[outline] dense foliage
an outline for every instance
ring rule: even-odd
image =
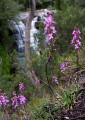
[[[85,24],[84,20],[85,18],[85,14],[84,16],[85,9],[79,9],[79,7],[70,6],[72,7],[68,7],[63,13],[63,11],[59,11],[56,15],[55,13],[55,18],[57,23],[57,27],[58,35],[56,36],[58,40],[57,41],[57,48],[60,53],[67,52],[72,49],[68,49],[70,48],[69,47],[71,48],[70,45],[70,41],[72,37],[72,35],[70,33],[72,32],[73,28],[77,28],[76,27],[80,28],[80,29],[82,33],[82,42],[84,42],[84,39],[83,38],[85,37],[83,33],[84,33],[84,28]],[[63,47],[62,45],[63,43]]]
[[[16,18],[15,16],[19,13],[20,8],[20,4],[24,4],[25,10],[29,4],[27,0],[21,1],[23,0],[16,0],[14,1],[10,0],[1,0],[0,3],[0,90],[0,104],[1,116],[4,119],[11,120],[11,119],[15,120],[20,118],[21,119],[41,120],[48,120],[56,119],[61,120],[66,118],[62,115],[63,111],[67,112],[67,110],[72,110],[73,106],[80,102],[80,97],[82,89],[85,88],[85,57],[84,59],[85,51],[85,46],[84,48],[85,40],[85,17],[84,0],[78,1],[80,0],[54,0],[51,4],[56,8],[58,8],[57,12],[54,13],[48,12],[44,22],[40,21],[39,32],[35,37],[35,44],[38,39],[37,47],[36,51],[32,49],[30,53],[32,65],[29,71],[33,71],[37,77],[33,78],[34,79],[34,83],[29,79],[29,75],[24,65],[24,58],[22,62],[18,61],[18,53],[13,49],[13,44],[14,38],[10,37],[9,32],[8,21],[12,19],[12,20]],[[45,3],[46,7],[48,3],[44,0],[37,0],[37,6],[42,7]],[[78,99],[76,98],[79,93]],[[18,5],[15,1],[19,3]]]
[[[0,0],[0,42],[1,44],[6,45],[7,43],[8,47],[11,41],[9,36],[8,25],[8,21],[11,20],[16,19],[16,17],[15,16],[19,13],[21,6],[14,1],[10,0],[5,1],[7,0]]]
[[[9,28],[10,30],[8,23],[11,20],[16,20],[16,15],[20,13],[19,12],[21,7],[22,6],[18,4],[14,1],[10,0],[5,1],[7,0],[0,0],[0,63],[1,61],[0,68],[0,88],[4,89],[2,88],[4,88],[5,91],[8,90],[8,94],[10,95],[11,91],[13,88],[13,86],[12,85],[17,86],[15,82],[15,85],[11,82],[13,82],[14,75],[12,74],[16,72],[15,71],[17,70],[17,53],[15,49],[14,51],[13,45],[15,42],[15,41],[12,37],[11,35],[10,37]],[[15,81],[17,82],[16,79]]]

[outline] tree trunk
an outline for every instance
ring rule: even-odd
[[[31,23],[33,19],[35,12],[35,0],[29,0],[30,9],[29,14],[27,18],[26,24],[25,35],[25,53],[26,63],[28,67],[31,63],[29,62],[31,62],[30,59],[30,35]]]
[[[38,77],[36,75],[34,70],[32,70],[32,63],[30,57],[30,35],[31,23],[35,14],[36,7],[36,3],[35,0],[29,0],[29,8],[30,6],[29,14],[27,18],[26,23],[25,36],[25,57],[26,67],[26,71],[28,75],[28,76],[33,83],[35,84],[35,79],[37,78],[38,80]]]
[[[57,0],[57,5],[59,10],[61,10],[61,6],[59,5],[61,5],[61,1],[59,0]]]
[[[33,19],[35,12],[35,0],[29,0],[29,8],[30,6],[29,14],[26,20],[26,24],[25,33],[25,57],[26,67],[26,71],[28,74],[30,79],[32,80],[32,74],[29,69],[30,69],[30,68],[32,64],[31,65],[30,54],[30,35],[31,23]]]

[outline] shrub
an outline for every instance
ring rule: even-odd
[[[72,38],[72,35],[71,34],[74,28],[75,27],[79,28],[81,32],[82,38],[82,42],[84,42],[84,40],[85,34],[82,34],[84,30],[85,24],[84,20],[85,18],[85,13],[84,15],[85,9],[81,9],[75,6],[76,7],[72,6],[71,6],[69,7],[64,11],[58,11],[55,15],[55,19],[57,22],[56,29],[57,27],[57,36],[56,34],[57,42],[56,49],[57,49],[59,53],[65,53],[63,52],[67,53],[72,51],[72,48],[70,46],[70,42]]]

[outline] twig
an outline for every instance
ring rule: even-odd
[[[75,73],[74,75],[78,74],[82,74],[80,73],[85,72],[85,69],[84,69],[82,70],[81,70]]]
[[[50,55],[46,63],[45,68],[46,74],[46,78],[48,85],[49,88],[53,95],[54,93],[50,85],[50,84],[48,76],[48,67],[47,69],[48,65],[48,64],[51,58],[51,55]]]

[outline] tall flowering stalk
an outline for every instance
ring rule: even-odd
[[[64,73],[66,69],[66,66],[64,62],[63,61],[60,65],[60,69],[62,73]]]
[[[22,90],[24,90],[24,86],[22,82],[20,82],[19,84],[19,88],[20,92]]]
[[[9,101],[7,95],[6,97],[5,93],[1,92],[0,95],[0,107],[4,107],[8,105]]]
[[[13,97],[11,99],[12,103],[12,107],[15,109],[19,106],[18,102],[18,98],[16,92],[14,90],[13,95]]]
[[[7,108],[9,104],[9,100],[5,93],[0,91],[0,109],[1,107],[4,112],[5,118],[6,116],[6,120],[9,120],[8,110],[7,112],[6,108]]]
[[[25,106],[24,106],[27,100],[25,97],[22,93],[23,89],[24,91],[24,86],[22,82],[21,81],[18,85],[19,91],[21,93],[18,94],[17,95],[15,90],[12,94],[13,94],[13,97],[11,99],[13,109],[17,110],[17,115],[18,113],[18,109],[17,108],[21,106],[24,111],[24,118],[27,118],[26,109],[25,111]]]
[[[26,102],[26,98],[21,94],[19,94],[18,97],[19,103],[20,105],[24,105]]]
[[[27,100],[23,94],[22,93],[24,89],[24,85],[21,81],[18,86],[20,91],[20,93],[21,94],[17,95],[19,105],[22,106],[23,110],[24,110],[24,114],[23,119],[26,119],[27,120],[27,115],[26,111],[25,106]]]
[[[57,22],[54,22],[53,18],[52,13],[48,13],[46,18],[44,22],[45,28],[44,29],[44,33],[46,36],[48,41],[53,41],[54,39],[54,35],[56,32],[56,28],[55,30],[54,24]]]
[[[79,29],[77,28],[75,28],[72,33],[73,35],[73,39],[72,37],[71,44],[75,45],[74,46],[76,50],[77,49],[81,46],[81,42],[80,39],[81,39],[80,35],[81,33]]]
[[[21,94],[21,93],[24,88],[24,86],[22,82],[20,82],[18,86],[19,86],[20,94],[18,96],[14,90],[13,95],[13,97],[11,99],[13,108],[16,109],[18,106],[23,105],[26,103],[26,97],[25,99],[24,95]]]
[[[57,84],[59,84],[58,81],[58,79],[56,75],[54,75],[53,78],[53,82]]]
[[[66,76],[67,81],[68,79],[67,84],[70,85],[71,81],[71,60],[67,57],[64,61],[60,63],[60,70],[63,75]]]
[[[5,115],[6,119],[7,120],[9,120],[9,117],[10,117],[11,117],[11,113],[10,116],[9,115],[8,110],[9,107],[10,109],[11,105],[13,109],[16,110],[17,114],[20,115],[18,114],[20,111],[19,112],[17,108],[19,107],[23,108],[24,112],[24,117],[27,118],[26,109],[25,111],[25,106],[24,106],[27,100],[23,94],[22,93],[23,89],[24,91],[24,86],[22,82],[21,81],[18,85],[19,90],[19,94],[15,93],[17,92],[15,91],[12,92],[12,97],[10,101],[4,92],[1,91],[3,90],[0,90],[0,107],[3,111]]]
[[[73,37],[71,41],[71,44],[73,44],[75,48],[75,50],[77,61],[76,60],[77,64],[77,69],[78,67],[79,61],[78,50],[81,45],[81,40],[80,42],[81,38],[80,35],[81,33],[79,29],[77,28],[75,28],[72,33],[73,35]]]
[[[48,56],[45,67],[46,74],[46,78],[48,85],[50,92],[51,90],[52,96],[54,92],[53,91],[50,84],[48,73],[48,65],[51,59],[53,59],[53,57],[55,49],[54,46],[55,48],[55,40],[56,42],[55,37],[56,32],[57,34],[54,24],[55,26],[56,22],[54,20],[51,12],[49,12],[49,14],[48,12],[44,22],[45,27],[44,30],[44,35],[46,36],[46,40],[48,41],[45,41],[49,43],[50,41],[51,45],[50,48],[48,52]],[[56,81],[54,82],[58,83],[56,78],[52,78],[55,79],[52,81]]]
[[[60,69],[61,73],[65,74],[66,71],[69,71],[70,65],[71,63],[70,62],[71,60],[67,57],[64,61],[60,63]]]

